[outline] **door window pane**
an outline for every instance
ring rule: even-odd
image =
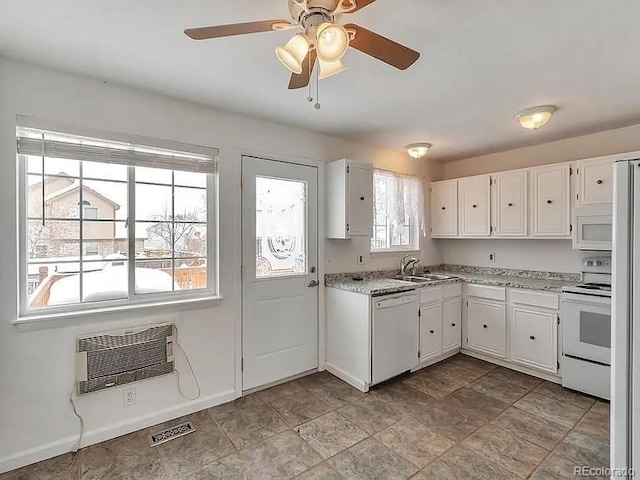
[[[256,177],[256,278],[261,278],[305,274],[307,270],[306,245],[306,183],[302,182],[262,177]]]

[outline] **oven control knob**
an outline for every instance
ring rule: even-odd
[[[586,265],[590,267],[591,266],[593,266],[593,261],[588,261],[587,260]]]
[[[595,266],[602,266],[602,262],[600,261],[596,261],[595,264]]]

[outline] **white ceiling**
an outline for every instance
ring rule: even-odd
[[[344,59],[350,70],[321,83],[319,112],[306,102],[307,91],[287,91],[288,73],[276,60],[273,50],[291,36],[290,32],[267,33],[197,42],[187,38],[181,31],[190,27],[289,17],[286,0],[3,0],[0,21],[0,54],[110,81],[148,89],[228,110],[265,118],[384,147],[399,148],[410,142],[427,141],[435,145],[430,157],[444,161],[545,142],[597,131],[640,123],[640,0],[380,0],[347,19],[421,51],[422,57],[412,68],[402,73],[354,50]],[[539,132],[529,132],[518,127],[512,119],[517,110],[541,104],[555,104],[561,108],[549,125]]]

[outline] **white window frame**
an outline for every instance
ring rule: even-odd
[[[385,248],[376,248],[372,245],[376,237],[376,227],[380,225],[376,225],[376,204],[374,200],[373,208],[374,209],[372,213],[373,217],[373,225],[372,238],[370,248],[370,253],[375,255],[377,254],[381,255],[397,253],[420,252],[420,224],[421,220],[416,213],[413,217],[409,226],[409,235],[412,240],[410,244],[405,246],[392,246]],[[401,174],[396,172],[386,171],[388,173],[395,175],[407,177],[412,177],[421,182],[421,187],[424,191],[423,181],[422,178],[418,176]],[[391,242],[391,226],[389,225],[388,216],[387,217],[387,224],[386,228],[387,242],[389,245]],[[375,190],[375,171],[374,173],[374,188]],[[385,171],[386,170],[378,169],[377,170]]]
[[[82,316],[95,312],[122,311],[130,308],[149,307],[220,299],[219,288],[219,254],[218,249],[219,235],[218,210],[219,174],[207,174],[206,189],[207,193],[206,210],[207,238],[206,242],[207,252],[207,288],[197,290],[136,294],[134,278],[135,261],[135,221],[129,221],[128,258],[134,261],[128,261],[129,272],[128,281],[129,295],[127,299],[109,300],[48,307],[29,308],[28,281],[27,226],[27,200],[28,193],[27,162],[22,161],[16,150],[16,159],[18,166],[18,221],[19,227],[18,264],[18,319],[14,322],[28,321],[77,315]],[[17,128],[30,128],[115,142],[127,143],[140,146],[202,156],[217,159],[219,154],[218,149],[131,135],[115,134],[54,124],[29,117],[17,116]],[[127,179],[128,191],[128,219],[135,219],[135,166],[129,166]]]
[[[82,206],[83,212],[83,219],[88,220],[99,219],[99,211],[98,207],[93,206],[89,205],[84,205]],[[93,217],[88,217],[86,213],[88,210],[95,211],[95,216]]]

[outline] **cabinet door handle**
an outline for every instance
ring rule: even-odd
[[[477,208],[477,205],[475,204],[471,206],[474,208]]]
[[[597,179],[597,184],[600,185],[604,183],[604,181],[599,179],[598,181]]]
[[[531,335],[529,338],[532,340],[535,340],[535,336]]]
[[[485,324],[484,323],[483,328],[487,329],[488,327],[489,326]]]
[[[553,202],[552,200],[547,200],[547,204],[551,205]]]
[[[445,209],[446,211],[446,207],[443,206],[441,209],[444,211]]]
[[[436,332],[434,330],[430,330],[430,334],[434,334]]]
[[[361,201],[364,201],[365,199],[364,195],[363,197],[362,195],[360,198]]]
[[[511,207],[513,206],[513,203],[508,203],[508,206]]]
[[[452,323],[451,325],[452,327],[456,327],[456,323]]]

